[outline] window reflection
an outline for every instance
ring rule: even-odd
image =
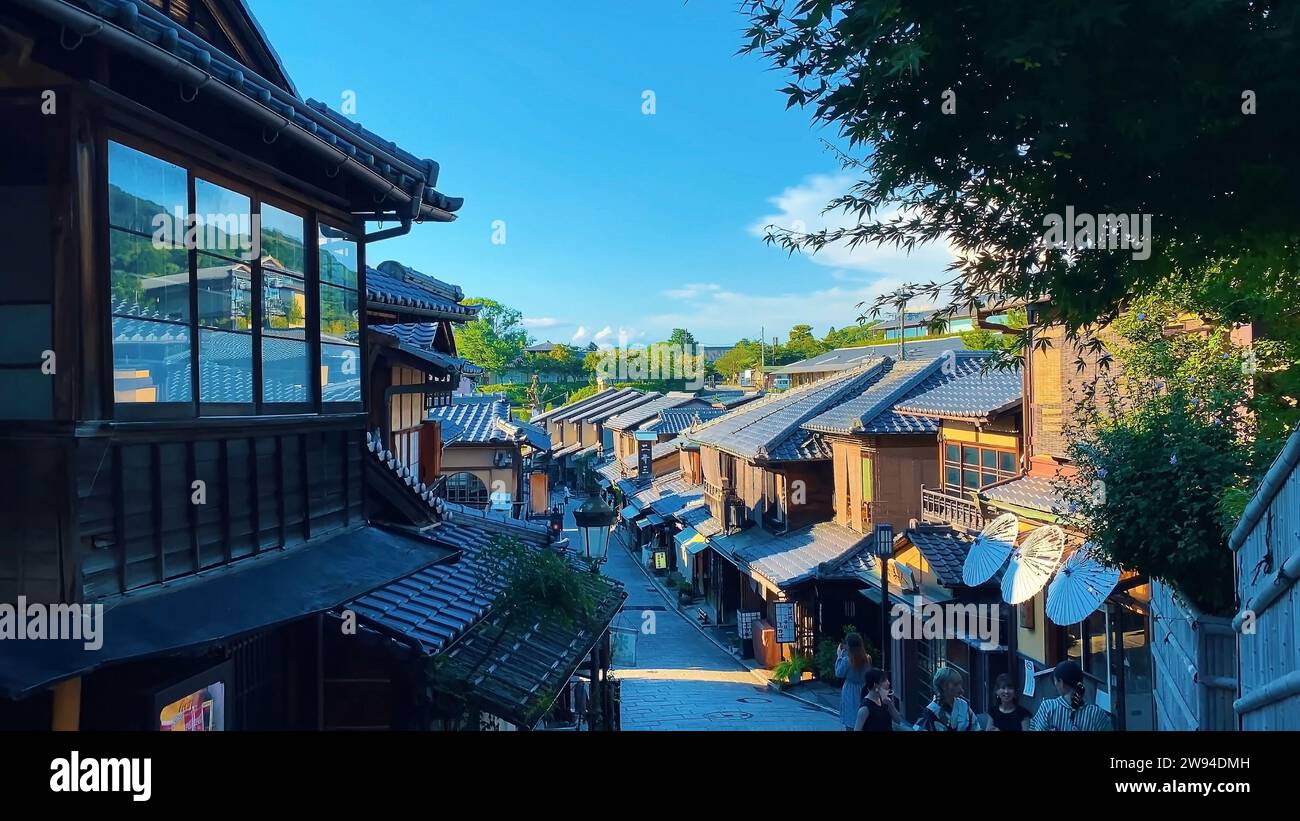
[[[320,245],[320,277],[322,282],[353,288],[357,288],[357,244],[350,240],[329,237],[323,233],[319,239]]]
[[[252,319],[251,294],[252,290],[251,269],[247,263],[236,262],[205,254],[197,254],[198,312],[200,326],[231,330],[250,330]]]
[[[185,322],[189,317],[189,277],[188,252],[178,248],[155,248],[150,239],[111,227],[109,234],[110,247],[111,291],[115,301],[149,311],[159,318]]]
[[[140,313],[133,316],[116,315],[112,318],[114,382],[114,401],[120,403],[188,402],[192,400],[190,374],[190,342],[188,329],[184,326],[141,318],[146,314]],[[115,309],[120,308],[122,303],[115,303]]]
[[[253,399],[252,335],[201,329],[199,343],[200,374],[199,383],[200,401],[204,403],[251,403]]]
[[[305,273],[304,238],[305,229],[302,217],[267,204],[262,203],[260,220],[261,238],[260,250],[263,266],[301,275]]]
[[[184,217],[188,210],[187,174],[185,169],[115,142],[108,143],[109,175],[109,224],[152,237],[161,230],[160,238],[180,246],[183,239]]]
[[[251,201],[248,196],[227,189],[202,179],[195,178],[195,200],[196,204],[194,236],[199,250],[241,260],[252,260],[256,250],[253,246],[253,234],[250,215]]]
[[[324,402],[360,402],[360,375],[361,363],[359,347],[352,345],[324,344],[321,347],[321,373],[322,397]]]
[[[303,403],[308,401],[310,384],[308,347],[306,341],[271,337],[267,336],[262,339],[263,401],[267,403]]]
[[[321,335],[323,340],[354,342],[358,341],[359,326],[358,313],[358,297],[356,291],[322,284],[320,296]]]

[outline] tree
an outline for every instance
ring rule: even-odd
[[[1008,350],[1015,344],[1015,337],[999,331],[980,328],[958,333],[967,350]],[[1024,328],[1027,324],[1027,312],[1023,309],[1016,309],[1009,312],[1006,323],[1008,328]]]
[[[879,323],[875,321],[869,321],[861,324],[854,325],[841,329],[830,328],[823,340],[828,349],[862,346],[883,343],[885,339],[884,331],[878,327]]]
[[[499,373],[518,359],[529,342],[528,334],[522,325],[522,313],[491,299],[472,298],[464,300],[463,304],[481,306],[478,318],[454,329],[458,354],[490,372]]]
[[[681,328],[674,328],[671,333],[669,338],[666,344],[681,346],[684,351],[698,343],[695,338],[688,330]]]
[[[777,351],[778,363],[782,364],[801,360],[816,356],[829,350],[829,346],[813,336],[811,326],[806,324],[797,324],[791,328],[786,343]]]
[[[846,214],[849,225],[804,233],[772,228],[767,239],[790,250],[816,251],[832,243],[879,243],[904,248],[931,241],[950,242],[960,254],[943,281],[911,284],[866,306],[867,315],[915,296],[951,297],[950,314],[990,294],[1029,299],[1050,296],[1070,331],[1116,316],[1128,300],[1166,280],[1202,280],[1234,320],[1300,315],[1300,288],[1295,287],[1300,266],[1300,158],[1294,148],[1300,135],[1300,9],[1292,4],[1121,0],[1009,0],[997,3],[905,3],[900,0],[742,0],[751,22],[741,52],[761,54],[792,76],[784,91],[789,106],[807,107],[815,123],[837,129],[842,163],[860,179],[827,207]],[[1130,248],[1100,249],[1103,231],[1068,236],[1066,247],[1050,247],[1048,231],[1069,207],[1074,215],[1135,215],[1136,222],[1106,237]],[[1240,316],[1250,305],[1229,294],[1277,293],[1268,313]]]
[[[1183,311],[1157,297],[1146,297],[1109,326],[1115,340],[1106,344],[1120,368],[1110,370],[1084,392],[1068,436],[1080,480],[1061,484],[1070,512],[1103,557],[1118,567],[1143,572],[1166,583],[1203,611],[1219,615],[1233,610],[1233,572],[1226,536],[1240,515],[1241,501],[1255,476],[1261,474],[1277,444],[1258,438],[1259,414],[1246,412],[1253,404],[1249,389],[1255,357],[1270,357],[1276,348],[1266,343],[1247,350],[1233,345],[1224,327],[1206,334],[1179,332]]]
[[[717,371],[729,380],[735,380],[744,370],[756,367],[760,364],[760,346],[758,342],[742,339],[731,349],[722,355],[714,364]]]

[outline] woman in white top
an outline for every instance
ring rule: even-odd
[[[1058,664],[1054,671],[1054,680],[1059,696],[1042,702],[1031,720],[1029,729],[1033,731],[1107,731],[1114,730],[1110,714],[1096,705],[1086,703],[1083,671],[1079,664],[1071,659]]]
[[[932,685],[935,695],[933,701],[924,708],[913,729],[919,731],[978,731],[983,729],[970,706],[961,695],[964,689],[961,674],[953,667],[945,666],[940,668],[933,674]]]

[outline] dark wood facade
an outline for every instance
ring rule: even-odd
[[[86,37],[24,2],[0,13],[0,212],[9,260],[0,275],[0,552],[0,601],[113,604],[207,571],[320,540],[365,524],[362,463],[368,372],[345,364],[365,336],[365,254],[368,220],[397,221],[396,203],[367,185],[357,148],[313,125],[338,156],[332,165],[302,146],[303,125],[257,114],[230,94],[268,105],[272,91],[234,90],[226,80],[160,74],[156,45],[107,23]],[[210,648],[211,658],[233,663],[231,727],[314,727],[315,708],[288,701],[318,674],[315,624],[278,626]],[[162,251],[172,268],[149,262],[148,213],[122,214],[135,204],[163,205],[153,216],[172,214],[156,194],[165,191],[186,215],[203,214],[205,196],[235,201],[259,248],[273,214],[299,227],[293,262],[259,253],[221,263],[239,268],[242,282],[215,301],[227,314],[217,319],[201,283],[220,255],[191,244]],[[198,0],[173,22],[214,39],[209,52],[254,61],[247,75],[292,93],[259,33],[228,18],[238,4]],[[97,704],[108,717],[126,694],[112,683],[179,676],[193,663],[163,658],[90,674],[84,678],[85,705]],[[140,189],[132,191],[116,180],[125,152],[144,158]],[[278,343],[291,352],[292,384],[277,382],[271,370],[283,364],[268,352]],[[209,374],[218,342],[240,351],[236,366]],[[277,288],[296,293],[289,313],[275,314],[268,294]],[[139,348],[166,338],[174,348],[139,366]],[[28,703],[48,728],[47,695],[36,695]],[[132,302],[149,287],[174,295]]]

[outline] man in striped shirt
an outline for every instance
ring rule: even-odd
[[[1060,696],[1042,702],[1030,722],[1029,729],[1033,731],[1113,731],[1113,724],[1109,713],[1094,704],[1086,703],[1082,668],[1074,660],[1066,660],[1057,665],[1052,676]]]

